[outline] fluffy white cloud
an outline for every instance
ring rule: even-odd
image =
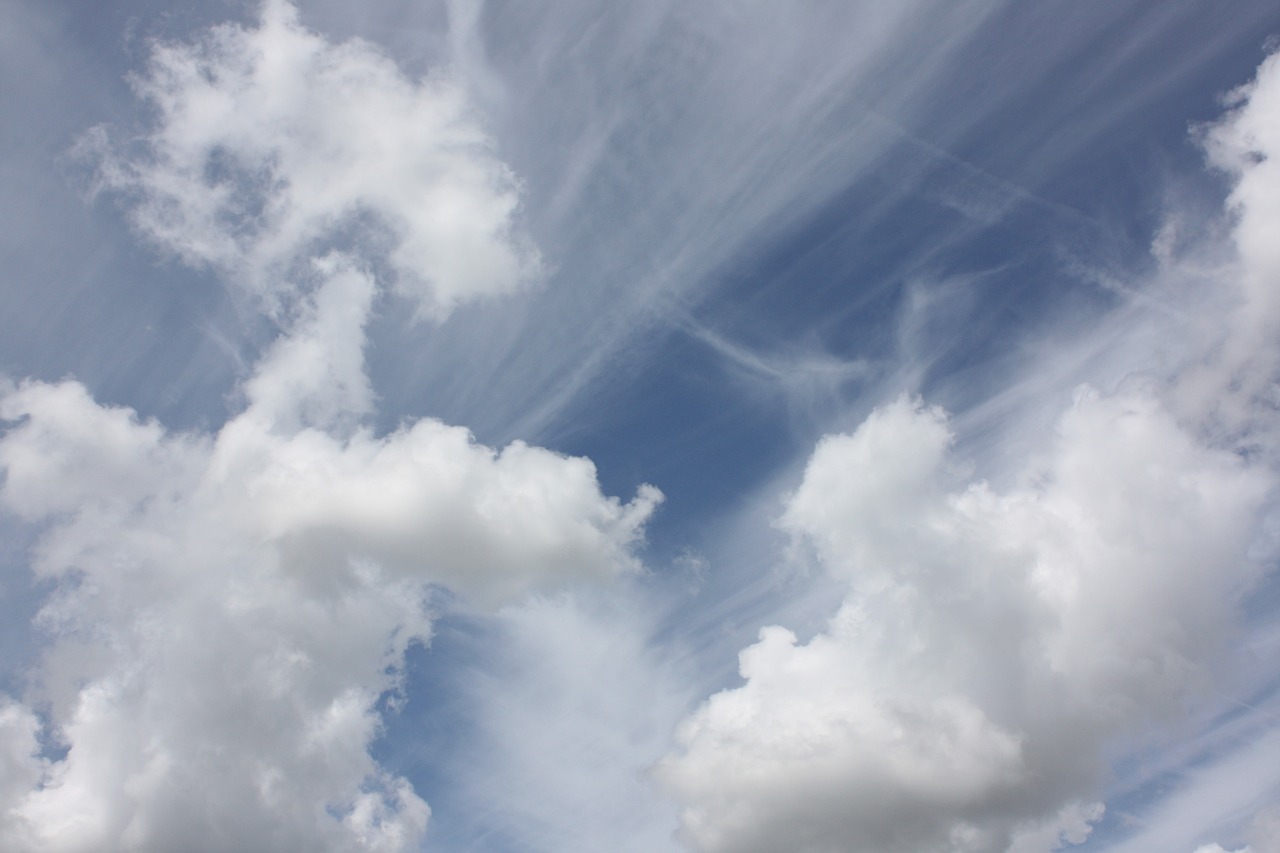
[[[46,639],[21,702],[0,698],[0,847],[12,851],[416,850],[431,812],[406,780],[386,772],[370,755],[385,703],[397,695],[407,646],[430,638],[429,589],[442,585],[481,606],[494,607],[561,584],[612,579],[637,568],[631,549],[662,495],[646,485],[630,504],[602,495],[592,463],[516,442],[499,451],[477,444],[467,430],[425,418],[378,436],[366,426],[375,399],[364,367],[365,325],[385,274],[436,318],[461,301],[513,288],[536,263],[535,255],[512,230],[516,182],[491,151],[460,91],[444,78],[412,83],[370,46],[357,42],[334,46],[300,28],[291,5],[269,0],[258,28],[218,27],[195,45],[161,45],[136,85],[158,116],[135,157],[100,150],[105,185],[127,195],[135,223],[148,238],[259,293],[285,328],[243,383],[244,409],[214,432],[176,433],[127,409],[100,405],[78,382],[0,384],[0,506],[41,530],[31,561],[35,574],[55,588],[37,618]]]
[[[982,483],[961,483],[947,453],[950,437],[943,414],[903,400],[875,412],[855,433],[823,439],[781,521],[785,528],[812,543],[824,568],[848,580],[853,590],[827,630],[802,645],[791,632],[773,626],[740,656],[744,686],[715,695],[679,732],[684,754],[667,759],[659,772],[685,802],[684,829],[698,850],[844,850],[853,838],[868,851],[990,851],[1035,849],[1032,840],[1081,835],[1079,812],[1058,816],[1065,800],[1087,797],[1098,770],[1095,757],[1108,735],[1176,706],[1194,684],[1227,615],[1222,589],[1249,580],[1248,535],[1267,483],[1231,453],[1201,448],[1149,397],[1082,394],[1065,418],[1048,464],[1029,473],[1027,487],[1000,495]]]
[[[6,771],[0,837],[13,850],[188,849],[409,849],[422,834],[429,810],[403,779],[390,777],[371,760],[367,749],[379,730],[379,696],[396,688],[405,647],[431,633],[424,602],[428,583],[444,584],[487,605],[513,600],[529,590],[581,579],[601,579],[634,567],[628,549],[659,497],[651,488],[627,505],[601,495],[591,463],[517,443],[499,452],[477,445],[465,430],[425,419],[381,438],[357,427],[346,436],[315,427],[364,406],[359,331],[372,282],[360,272],[331,258],[295,332],[278,341],[247,386],[250,404],[215,435],[174,434],[125,410],[100,406],[76,383],[23,383],[0,400],[0,415],[12,425],[0,444],[5,507],[47,527],[33,564],[38,574],[58,582],[58,591],[39,614],[50,643],[36,672],[36,704],[48,709],[49,725],[41,728],[29,709],[9,703],[0,715]],[[70,749],[60,761],[37,758],[42,735]]]
[[[1232,93],[1228,101],[1233,107],[1231,114],[1207,130],[1205,141],[1211,163],[1224,170],[1234,178],[1235,186],[1228,200],[1230,210],[1235,215],[1234,242],[1244,268],[1240,284],[1246,306],[1257,321],[1274,323],[1280,313],[1280,298],[1274,284],[1280,277],[1280,248],[1273,237],[1280,222],[1280,201],[1273,190],[1280,181],[1280,164],[1275,156],[1280,150],[1280,107],[1276,104],[1280,89],[1280,54],[1273,54],[1261,64],[1254,80]]]
[[[1131,377],[1111,395],[1083,387],[1038,456],[1025,462],[1018,485],[1001,491],[969,478],[954,454],[946,414],[905,398],[877,410],[852,434],[828,436],[819,443],[779,522],[829,573],[849,583],[848,596],[825,630],[803,643],[784,627],[767,627],[739,657],[744,685],[715,694],[677,731],[680,750],[663,760],[656,773],[682,802],[682,837],[701,851],[948,851],[1042,853],[1082,841],[1102,811],[1090,803],[1104,770],[1103,746],[1137,725],[1173,719],[1182,704],[1210,681],[1212,665],[1224,651],[1234,607],[1261,570],[1248,552],[1276,477],[1266,458],[1250,451],[1273,429],[1266,419],[1274,371],[1280,271],[1274,252],[1280,159],[1280,64],[1273,56],[1224,122],[1208,133],[1213,161],[1233,168],[1238,183],[1230,201],[1236,258],[1213,279],[1227,308],[1204,320],[1218,325],[1171,379]]]
[[[538,253],[515,229],[519,182],[494,152],[460,85],[441,72],[413,82],[374,46],[359,40],[333,45],[302,27],[287,0],[266,0],[258,26],[220,25],[196,42],[157,45],[145,72],[133,80],[136,91],[154,108],[155,123],[127,145],[113,145],[101,127],[82,140],[81,151],[97,163],[101,186],[124,196],[135,226],[146,238],[190,263],[210,265],[272,300],[282,296],[289,280],[284,274],[325,245],[369,249],[389,265],[401,292],[417,300],[422,314],[440,319],[460,302],[511,290],[538,271]]]

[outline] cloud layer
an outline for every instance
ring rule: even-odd
[[[342,403],[350,395],[322,360],[294,359],[292,351],[320,345],[309,335],[349,310],[373,285],[361,272],[338,266],[317,294],[315,314],[276,344],[248,385],[252,403],[214,435],[172,434],[126,410],[99,406],[78,383],[25,383],[3,396],[0,413],[12,425],[0,445],[6,508],[44,526],[34,570],[59,586],[38,617],[49,642],[34,673],[34,704],[5,706],[5,754],[12,765],[0,833],[8,849],[410,849],[421,835],[429,812],[403,779],[387,777],[367,754],[379,727],[380,698],[397,687],[406,646],[428,638],[427,586],[442,584],[482,604],[495,605],[564,582],[606,579],[636,566],[628,551],[659,498],[650,488],[629,505],[601,495],[591,463],[516,443],[499,453],[476,444],[465,430],[424,419],[383,438],[358,429],[346,437],[304,424],[321,414],[352,414]]]

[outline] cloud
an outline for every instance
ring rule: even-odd
[[[671,728],[693,698],[689,677],[652,643],[654,610],[643,589],[629,584],[623,596],[589,591],[539,597],[503,610],[498,619],[502,640],[472,671],[461,674],[458,694],[472,711],[481,748],[467,751],[448,772],[453,820],[472,820],[471,837],[501,838],[503,849],[591,853],[602,850],[653,852],[674,850],[675,812],[644,771],[667,750]]]
[[[1280,229],[1280,209],[1275,190],[1280,180],[1280,56],[1274,53],[1261,64],[1254,79],[1231,93],[1226,102],[1232,107],[1223,120],[1199,130],[1210,164],[1226,173],[1234,183],[1226,204],[1231,220],[1231,246],[1235,254],[1229,271],[1231,286],[1224,289],[1228,306],[1201,317],[1195,334],[1206,342],[1202,362],[1189,369],[1178,385],[1183,405],[1223,428],[1237,433],[1266,428],[1268,414],[1278,403],[1274,380],[1280,372],[1280,358],[1272,342],[1280,331],[1280,293],[1274,284],[1280,279],[1280,253],[1272,236]]]
[[[334,328],[364,321],[351,304],[365,298],[373,284],[359,271],[333,263],[297,328],[269,350],[247,386],[250,405],[215,435],[175,434],[126,410],[99,406],[77,382],[20,384],[0,401],[0,413],[11,425],[0,444],[4,506],[33,523],[45,525],[33,569],[59,586],[38,617],[49,643],[33,675],[38,687],[34,707],[48,709],[44,726],[22,705],[4,710],[5,759],[13,764],[0,831],[8,849],[409,849],[421,835],[429,812],[404,779],[387,776],[369,757],[368,746],[379,730],[379,697],[396,690],[407,644],[428,639],[427,585],[443,584],[484,605],[496,605],[565,582],[601,580],[636,568],[628,550],[659,498],[650,488],[629,505],[601,495],[591,463],[516,443],[499,452],[478,445],[462,429],[426,419],[379,438],[358,427],[346,437],[317,428],[335,411],[348,416],[364,402],[339,380],[359,373],[341,361],[360,334]],[[67,748],[64,759],[38,758],[37,739]],[[322,358],[294,358],[315,347]]]
[[[654,771],[682,803],[682,838],[699,851],[841,850],[892,851],[1048,851],[1084,840],[1103,807],[1093,802],[1106,771],[1102,749],[1136,727],[1174,721],[1180,708],[1209,683],[1230,639],[1235,606],[1263,571],[1250,550],[1275,483],[1274,468],[1255,450],[1275,428],[1270,388],[1275,376],[1276,268],[1266,239],[1280,179],[1274,117],[1280,98],[1280,64],[1273,56],[1207,138],[1212,163],[1231,168],[1236,186],[1228,202],[1234,259],[1212,269],[1212,297],[1191,296],[1217,310],[1193,320],[1179,361],[1161,373],[1133,374],[1107,393],[1083,385],[1048,440],[1021,462],[1014,483],[1001,491],[973,477],[953,451],[955,437],[947,414],[906,397],[876,410],[853,432],[823,438],[778,523],[828,574],[849,584],[847,598],[827,626],[805,642],[784,627],[770,626],[739,656],[743,685],[716,693],[681,724],[674,751]]]
[[[79,153],[97,167],[98,187],[120,196],[141,236],[192,265],[207,265],[271,301],[287,295],[291,272],[324,247],[361,248],[384,261],[400,292],[416,301],[421,314],[440,320],[460,303],[511,291],[538,273],[538,253],[516,227],[519,182],[494,151],[461,86],[442,71],[411,81],[373,45],[357,40],[335,45],[301,27],[294,7],[283,0],[267,0],[256,28],[229,24],[213,28],[196,42],[156,44],[145,72],[133,78],[134,89],[153,109],[154,120],[137,138],[113,143],[106,128],[99,127],[80,140]]]
[[[511,227],[517,182],[492,154],[458,89],[442,78],[411,84],[384,58],[359,41],[334,46],[300,28],[291,5],[269,1],[258,28],[218,27],[194,45],[160,45],[136,88],[156,108],[157,122],[136,156],[101,148],[104,185],[126,196],[135,224],[148,239],[261,295],[283,329],[242,384],[243,408],[213,432],[175,432],[126,408],[102,405],[76,380],[0,384],[0,506],[40,532],[30,568],[54,589],[36,619],[45,641],[20,701],[0,696],[0,846],[7,850],[410,850],[421,842],[431,811],[406,779],[386,771],[369,754],[386,708],[399,700],[406,648],[431,639],[431,589],[443,586],[479,607],[495,608],[565,584],[607,581],[638,570],[633,550],[662,495],[646,485],[629,504],[602,494],[592,462],[515,442],[498,451],[478,444],[467,430],[430,419],[408,421],[387,435],[369,429],[375,399],[365,368],[366,328],[376,296],[392,280],[436,318],[460,302],[515,288],[536,257]],[[356,217],[374,216],[379,228],[341,245]]]
[[[1063,419],[1051,462],[1028,478],[1039,484],[999,495],[983,484],[959,482],[947,450],[951,438],[943,414],[903,399],[876,412],[853,434],[829,437],[819,446],[780,523],[813,546],[823,567],[850,582],[852,591],[827,630],[803,645],[787,630],[772,626],[740,657],[745,686],[718,694],[685,723],[678,737],[684,753],[668,759],[659,772],[685,802],[685,830],[699,850],[770,850],[790,841],[795,850],[836,850],[855,838],[869,850],[1005,850],[1016,834],[1056,815],[1066,799],[1087,798],[1100,770],[1093,756],[1110,735],[1176,706],[1196,683],[1209,640],[1221,634],[1227,613],[1220,588],[1250,578],[1244,549],[1266,484],[1231,454],[1200,449],[1151,399],[1084,393]]]

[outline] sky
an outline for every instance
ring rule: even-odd
[[[0,846],[9,851],[315,851],[817,853],[1280,853],[1280,9],[1266,0],[957,0],[602,2],[243,0],[9,0],[0,14]]]

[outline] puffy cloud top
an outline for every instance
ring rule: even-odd
[[[348,310],[372,285],[361,272],[335,265],[293,333],[279,340],[248,384],[250,405],[215,435],[174,434],[123,409],[100,406],[78,383],[23,383],[0,399],[0,415],[12,425],[0,443],[5,507],[46,527],[33,567],[59,589],[38,617],[50,642],[34,675],[49,718],[43,726],[30,708],[10,703],[0,709],[0,761],[5,762],[0,841],[10,850],[412,849],[425,828],[429,810],[404,779],[388,776],[367,753],[380,725],[378,697],[396,689],[407,644],[430,638],[426,588],[440,584],[491,607],[561,583],[606,579],[636,566],[629,550],[661,496],[648,486],[628,505],[601,494],[591,462],[516,443],[499,452],[476,444],[467,430],[424,419],[387,436],[325,431],[314,412],[344,411],[354,395],[335,377],[364,381],[358,365],[327,369],[360,348],[362,313]],[[69,750],[59,761],[40,757],[51,741]],[[321,359],[293,358],[293,352],[315,346]]]
[[[413,82],[371,44],[356,40],[334,46],[301,26],[294,7],[283,0],[268,0],[256,27],[220,25],[196,42],[156,45],[147,70],[133,79],[137,93],[154,107],[155,121],[130,145],[114,147],[101,127],[82,140],[82,152],[98,161],[101,187],[122,194],[141,235],[192,264],[209,264],[268,299],[280,298],[291,269],[328,246],[368,252],[389,264],[401,292],[416,300],[423,315],[440,319],[459,303],[510,291],[538,272],[538,253],[515,227],[519,182],[497,157],[461,87],[442,72]]]

